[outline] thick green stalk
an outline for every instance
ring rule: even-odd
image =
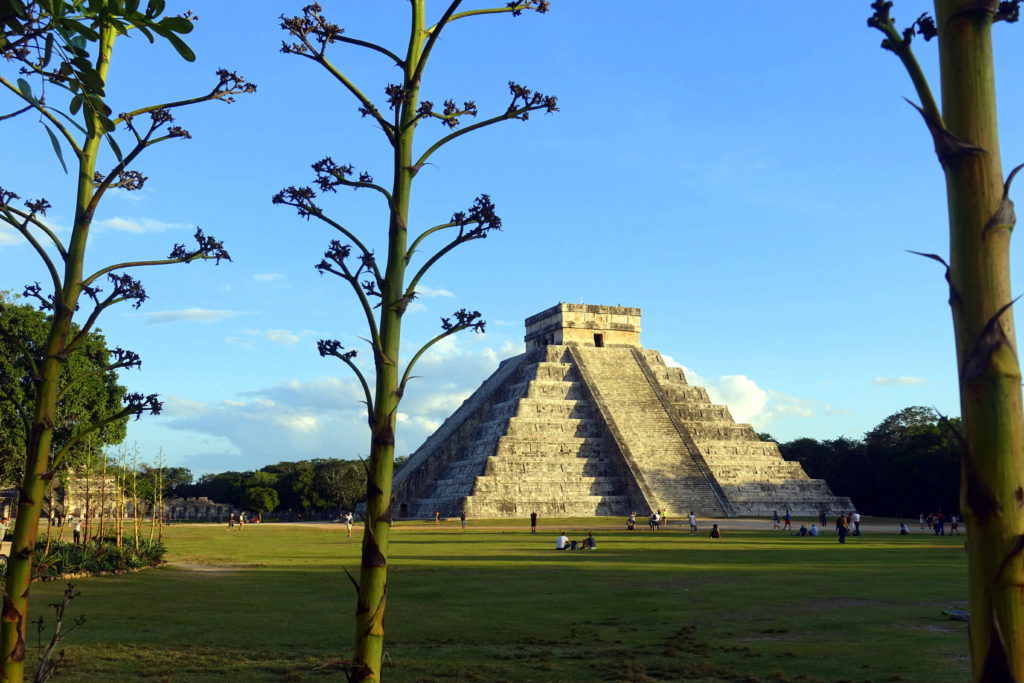
[[[89,206],[92,196],[97,155],[103,132],[96,117],[92,116],[87,122],[86,140],[78,159],[76,211],[66,262],[62,291],[55,293],[53,312],[45,353],[37,383],[30,437],[27,441],[26,465],[22,484],[4,593],[2,619],[0,623],[0,656],[2,660],[2,680],[16,683],[24,680],[25,654],[33,550],[36,544],[45,493],[53,474],[50,470],[50,455],[64,352],[81,289],[82,273],[88,234],[93,216]],[[105,82],[116,31],[105,28],[101,33],[97,69],[100,76]]]
[[[411,125],[418,105],[419,83],[412,82],[417,70],[425,37],[424,0],[413,0],[411,16],[412,23],[403,80],[406,96],[399,108],[399,122],[393,142],[394,149],[392,199],[389,226],[389,246],[379,314],[379,348],[375,349],[376,378],[370,457],[368,465],[368,492],[356,615],[352,678],[356,680],[379,680],[383,654],[384,632],[383,622],[387,595],[387,561],[392,517],[391,502],[396,419],[399,400],[399,361],[401,326],[404,307],[398,303],[404,296],[409,209],[414,171],[412,157],[415,126]]]
[[[971,612],[970,638],[973,680],[1024,680],[1024,570],[1021,542],[1024,538],[1024,416],[1021,397],[1021,373],[1016,350],[1008,251],[1014,217],[999,210],[1004,201],[1003,173],[1000,161],[991,32],[996,2],[978,3],[971,0],[937,0],[943,120],[950,137],[947,151],[938,145],[946,177],[950,232],[950,280],[964,432],[967,446],[963,464],[961,501],[968,530],[968,560]]]

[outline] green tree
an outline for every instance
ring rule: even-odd
[[[79,442],[126,416],[160,411],[158,396],[128,393],[120,411],[78,430],[73,438],[58,448],[54,442],[59,406],[69,391],[60,381],[68,358],[81,351],[103,310],[127,301],[137,307],[147,298],[143,285],[128,271],[143,267],[191,262],[200,259],[229,259],[221,242],[196,229],[196,246],[175,245],[166,258],[134,260],[105,266],[90,273],[84,268],[93,218],[105,194],[111,189],[140,190],[147,178],[135,165],[146,148],[170,139],[188,139],[189,132],[174,124],[173,109],[212,100],[233,101],[233,95],[255,89],[231,71],[219,70],[213,87],[201,95],[137,108],[112,119],[105,89],[116,39],[131,33],[152,40],[159,34],[188,58],[192,54],[176,35],[190,32],[193,24],[188,16],[163,16],[164,0],[148,0],[144,11],[137,0],[93,0],[70,4],[77,25],[72,63],[81,65],[81,79],[70,77],[62,62],[49,59],[45,34],[26,44],[26,52],[8,63],[15,74],[0,76],[0,90],[38,118],[50,138],[60,165],[70,172],[69,194],[74,200],[74,215],[69,236],[64,241],[44,220],[50,204],[44,198],[22,201],[15,190],[0,187],[0,221],[19,232],[42,262],[45,285],[29,284],[24,293],[52,315],[44,344],[36,353],[22,352],[34,380],[20,498],[6,580],[0,642],[4,681],[23,680],[32,560],[46,486]],[[57,14],[68,20],[68,3],[24,3],[22,10],[35,12],[42,25],[58,26],[46,19]],[[137,366],[140,358],[131,351],[113,353],[101,372]]]
[[[332,459],[317,462],[315,470],[315,483],[321,497],[329,508],[340,508],[346,510],[351,510],[365,497],[366,485],[366,472],[362,463],[358,461],[347,461]]]
[[[401,366],[401,331],[403,317],[424,276],[439,260],[460,245],[482,238],[502,226],[489,195],[480,195],[467,210],[454,213],[450,219],[423,230],[409,224],[413,179],[440,149],[468,133],[508,120],[526,120],[532,111],[557,111],[556,99],[510,82],[511,98],[506,110],[461,127],[462,122],[479,115],[475,102],[446,99],[441,106],[420,97],[426,65],[444,30],[455,22],[497,13],[547,12],[548,0],[513,0],[500,6],[459,11],[463,0],[452,0],[434,24],[427,22],[426,0],[410,0],[410,27],[404,55],[378,44],[353,38],[323,16],[317,3],[305,7],[301,16],[282,18],[282,26],[295,42],[283,44],[282,51],[315,62],[357,101],[360,114],[375,123],[386,143],[392,175],[381,185],[370,175],[326,157],[313,164],[316,185],[325,196],[341,187],[368,190],[381,196],[386,208],[387,243],[380,261],[375,250],[342,223],[326,215],[312,187],[288,187],[273,197],[273,203],[293,206],[301,217],[314,217],[339,233],[341,239],[332,241],[317,269],[340,277],[351,288],[364,315],[374,362],[374,377],[368,379],[353,361],[355,351],[345,350],[337,340],[320,340],[320,355],[337,357],[356,374],[364,392],[371,434],[367,484],[366,525],[356,603],[354,650],[348,674],[354,680],[379,679],[383,647],[392,482],[397,410],[414,365],[426,350],[446,336],[468,329],[483,330],[479,312],[463,309],[442,320],[442,331]],[[387,104],[381,107],[327,56],[340,44],[370,50],[397,68],[399,80],[383,88]],[[421,123],[437,121],[448,131],[424,146],[416,147],[414,137]],[[442,241],[438,249],[427,251],[431,237]],[[421,265],[412,266],[415,257],[422,257]]]
[[[13,303],[0,292],[0,485],[10,486],[23,477],[24,459],[31,416],[34,382],[23,355],[24,350],[35,357],[45,345],[50,320],[45,314],[30,307]],[[122,409],[126,389],[119,384],[116,371],[102,369],[110,365],[111,351],[107,349],[105,339],[97,330],[88,334],[77,351],[68,358],[61,371],[61,385],[68,388],[63,400],[57,407],[52,447],[59,449],[74,440],[79,432],[93,424],[101,423]],[[127,415],[106,423],[87,440],[77,441],[65,457],[65,467],[78,467],[88,455],[97,457],[105,446],[121,442],[126,434]],[[78,326],[72,326],[72,334],[77,334]]]
[[[241,507],[252,511],[258,514],[261,514],[273,511],[278,507],[278,495],[275,489],[265,486],[252,486],[244,489],[241,499]]]
[[[217,474],[212,473],[201,475],[194,484],[177,485],[174,489],[173,495],[184,497],[198,497],[205,496],[218,503],[225,503],[236,507],[241,505],[241,497],[245,487],[245,482],[250,473],[243,473],[231,471]]]
[[[963,450],[961,501],[970,542],[967,547],[972,624],[970,635],[973,680],[1024,680],[1024,604],[1019,595],[1024,581],[1024,504],[1024,409],[1021,392],[1021,372],[1016,346],[1009,250],[1015,215],[1008,191],[1020,165],[1004,178],[999,146],[992,37],[993,23],[1019,20],[1020,0],[935,0],[935,18],[923,15],[901,33],[890,15],[892,2],[875,0],[869,25],[884,33],[883,47],[898,56],[914,84],[919,103],[914,105],[924,118],[945,176],[949,224],[950,253],[948,262],[937,254],[924,254],[945,266],[953,322],[961,402]],[[941,105],[934,99],[928,81],[911,48],[917,34],[927,40],[937,36],[941,87]]]

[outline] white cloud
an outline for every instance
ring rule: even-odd
[[[175,311],[169,311],[134,314],[130,317],[137,317],[145,319],[147,324],[156,325],[183,322],[192,322],[211,323],[236,316],[242,312],[226,310],[216,310],[196,308],[191,308]]]
[[[114,217],[93,222],[97,227],[138,234],[144,234],[161,233],[169,230],[188,229],[193,226],[181,223],[168,223],[154,219],[144,218],[139,219],[135,218]]]
[[[454,297],[453,293],[445,289],[435,289],[421,285],[416,288],[417,294],[422,297],[431,298],[441,297],[450,298]]]
[[[369,431],[362,387],[346,368],[338,366],[338,376],[304,380],[297,379],[229,397],[214,404],[176,398],[168,403],[166,426],[181,432],[190,432],[192,443],[200,435],[219,445],[220,453],[238,453],[239,464],[233,460],[226,466],[252,468],[279,461],[324,457],[354,458],[367,455],[369,448]],[[522,344],[505,340],[500,350],[493,348],[498,339],[475,335],[460,335],[445,339],[412,370],[417,377],[409,383],[401,407],[396,447],[399,455],[411,453],[496,369],[499,360],[522,351]],[[364,370],[372,388],[373,374],[371,366]],[[216,460],[228,462],[218,454]]]
[[[253,275],[252,279],[257,282],[272,282],[286,279],[286,275],[279,273],[262,273]]]
[[[690,385],[702,386],[706,388],[711,399],[714,403],[727,405],[736,423],[752,423],[757,429],[764,430],[775,420],[789,418],[811,418],[819,414],[819,406],[813,402],[761,387],[752,379],[744,375],[726,375],[715,380],[704,378],[694,371],[680,364],[670,357],[662,355],[667,366],[682,368]],[[830,406],[825,406],[825,413],[831,415],[843,413]]]
[[[213,404],[203,404],[175,399],[187,409],[170,411],[165,426],[175,430],[213,437],[224,451],[241,454],[251,468],[274,462],[322,457],[352,458],[367,451],[369,436],[365,408],[356,401],[363,396],[355,381],[342,381],[332,378],[322,378],[314,381],[293,381],[273,387],[253,391]],[[191,410],[194,404],[205,408]]]
[[[891,378],[881,377],[874,377],[871,383],[876,386],[892,387],[905,386],[914,386],[926,384],[928,380],[921,378],[905,376]]]
[[[270,329],[266,330],[252,329],[246,329],[243,336],[232,336],[225,339],[226,343],[239,345],[248,349],[253,348],[257,342],[265,341],[284,346],[292,346],[303,340],[315,334],[313,330],[305,330],[298,332],[282,329]]]
[[[206,403],[176,396],[160,396],[163,403],[163,414],[172,417],[191,417],[204,414],[211,409],[210,405]]]
[[[0,226],[0,245],[12,245],[18,243],[22,238],[17,232],[5,226]]]
[[[727,375],[720,378],[716,385],[708,390],[714,400],[728,405],[735,420],[742,423],[748,422],[754,417],[763,413],[768,403],[769,393],[760,387],[752,380],[744,375]]]

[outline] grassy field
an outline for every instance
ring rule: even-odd
[[[503,521],[458,528],[458,524],[399,523],[393,535],[387,628],[389,662],[384,678],[394,681],[650,681],[654,680],[805,681],[961,681],[967,678],[966,624],[942,617],[944,606],[965,607],[966,583],[963,537],[870,533],[839,546],[834,536],[799,538],[768,531],[727,531],[724,539],[712,540],[675,527],[659,533],[621,530],[619,520],[578,520],[542,527],[537,535]],[[89,621],[66,641],[65,680],[221,681],[345,679],[334,663],[347,656],[354,594],[343,568],[357,574],[359,537],[346,538],[342,524],[264,525],[228,532],[225,526],[174,526],[165,531],[171,565],[129,576],[94,577],[75,582],[83,594],[69,609]],[[562,525],[573,539],[595,530],[597,551],[557,552],[551,548]],[[55,582],[33,585],[33,610],[46,616],[65,584]]]

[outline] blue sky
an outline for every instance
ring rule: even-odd
[[[408,356],[437,330],[439,317],[465,306],[485,313],[486,335],[462,334],[426,357],[403,404],[398,451],[408,454],[505,358],[522,350],[523,319],[560,301],[642,307],[644,345],[668,355],[742,420],[779,438],[860,436],[890,414],[912,404],[958,414],[951,325],[941,267],[905,251],[948,253],[943,178],[921,118],[905,101],[914,89],[894,56],[879,49],[880,34],[867,28],[868,2],[711,3],[554,0],[550,14],[474,18],[450,26],[426,74],[424,97],[476,101],[482,114],[504,109],[509,79],[559,97],[560,112],[502,125],[458,140],[418,176],[412,221],[424,227],[440,222],[484,192],[492,195],[505,230],[459,249],[431,273],[404,330]],[[139,272],[151,297],[141,309],[112,309],[100,323],[110,342],[141,353],[143,368],[121,375],[131,390],[162,394],[166,412],[131,423],[128,434],[148,459],[163,447],[167,462],[201,472],[252,469],[285,459],[365,456],[369,442],[357,387],[345,367],[317,356],[316,340],[329,337],[365,351],[359,311],[343,282],[313,270],[333,233],[269,201],[281,187],[311,183],[310,164],[326,155],[387,178],[387,144],[350,98],[310,61],[280,53],[279,14],[298,14],[302,3],[219,1],[190,6],[169,1],[171,10],[197,9],[200,21],[188,39],[199,60],[186,64],[168,47],[133,37],[116,46],[109,90],[116,111],[204,92],[218,67],[233,68],[260,86],[256,95],[176,111],[177,122],[194,135],[149,149],[137,165],[150,178],[143,191],[108,196],[98,214],[88,262],[96,268],[126,258],[162,256],[198,226],[224,240],[234,263],[198,263]],[[54,205],[48,219],[59,229],[70,225],[72,191],[36,118],[5,120],[0,185],[27,197],[44,196]],[[995,29],[1004,164],[1007,170],[1024,159],[1024,57],[1019,25]],[[324,2],[325,14],[353,35],[404,50],[407,2]],[[368,193],[341,192],[327,201],[330,213],[383,251],[386,219],[379,201]],[[41,265],[15,234],[0,230],[0,290],[44,279]],[[377,54],[337,45],[334,62],[377,99],[395,71]],[[902,26],[929,8],[929,3],[902,1],[893,11]],[[916,47],[938,90],[933,43]],[[420,148],[444,132],[440,126],[422,125],[418,137]],[[0,94],[3,112],[16,108],[12,97]]]

